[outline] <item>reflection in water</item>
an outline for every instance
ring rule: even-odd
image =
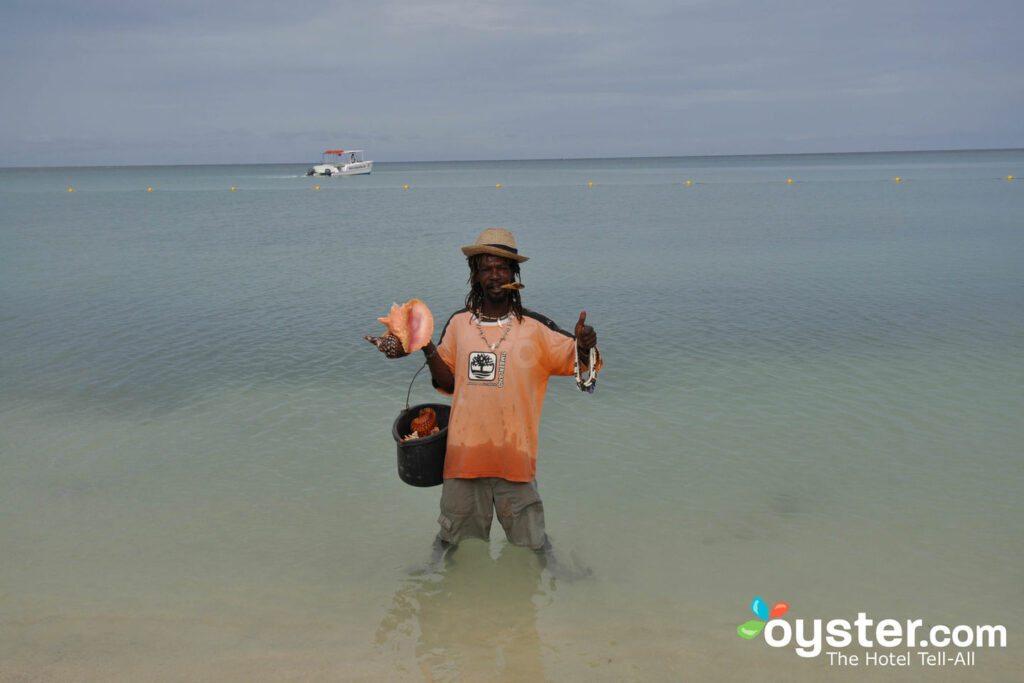
[[[538,603],[544,604],[555,589],[555,579],[543,571],[543,561],[532,551],[514,546],[495,544],[498,555],[492,558],[489,544],[477,541],[466,541],[448,554],[438,571],[426,570],[404,582],[395,593],[392,605],[378,627],[376,639],[377,648],[392,649],[394,655],[408,655],[407,648],[414,647],[414,656],[422,675],[429,680],[469,680],[478,679],[543,680],[542,642],[537,627]],[[409,658],[396,656],[396,662]]]

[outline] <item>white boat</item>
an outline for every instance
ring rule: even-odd
[[[307,171],[306,176],[312,176],[316,175],[331,176],[338,175],[343,176],[368,174],[372,173],[373,161],[363,160],[363,150],[328,150],[323,153],[322,163],[314,165]]]

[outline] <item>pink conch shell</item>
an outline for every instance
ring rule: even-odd
[[[425,347],[430,341],[433,333],[433,318],[428,306],[418,299],[413,299],[404,304],[393,304],[389,315],[377,319],[387,326],[387,333],[381,337],[365,337],[392,358],[407,354]],[[386,347],[388,341],[391,346],[397,346],[397,352],[388,353]]]

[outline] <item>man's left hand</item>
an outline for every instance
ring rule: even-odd
[[[588,351],[597,345],[597,334],[593,327],[585,324],[586,316],[586,312],[584,309],[581,313],[574,329],[574,335],[576,339],[577,345],[582,351]]]

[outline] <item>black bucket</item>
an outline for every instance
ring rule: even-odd
[[[397,444],[397,458],[398,472],[402,481],[413,486],[428,487],[442,484],[450,406],[432,403],[416,405],[403,411],[393,423],[392,434]],[[411,433],[410,424],[423,408],[429,408],[435,411],[440,432],[423,437],[403,441],[402,437]]]

